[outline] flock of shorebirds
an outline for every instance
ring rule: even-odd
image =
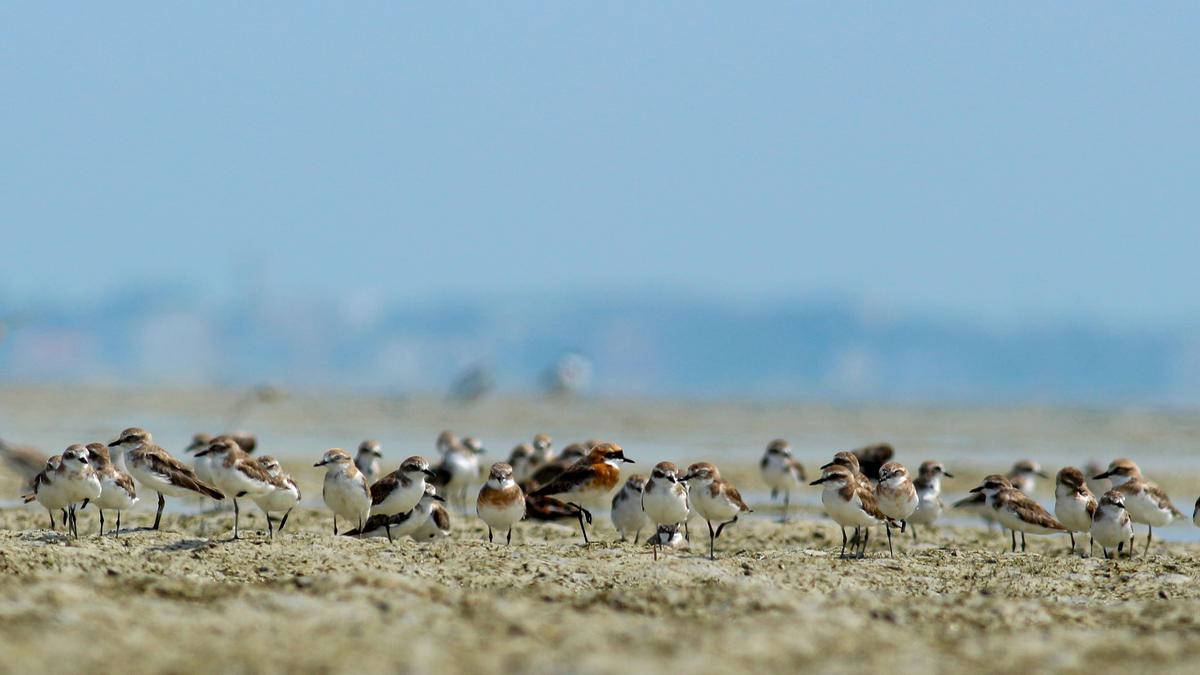
[[[752,509],[713,463],[697,462],[682,470],[671,462],[656,463],[648,477],[634,475],[620,485],[622,464],[633,463],[615,443],[592,440],[554,451],[550,437],[540,434],[513,449],[508,461],[492,464],[476,498],[476,514],[487,525],[489,542],[499,533],[511,544],[512,528],[522,520],[576,519],[586,544],[593,510],[608,507],[622,541],[648,530],[656,559],[662,546],[678,547],[691,538],[686,526],[693,514],[708,524],[710,559],[722,531]],[[250,499],[265,513],[269,537],[286,527],[288,516],[301,499],[300,488],[273,457],[252,455],[258,443],[251,434],[196,435],[186,451],[195,459],[190,466],[154,443],[151,433],[136,427],[123,430],[113,442],[73,445],[46,460],[31,480],[25,503],[37,502],[49,511],[51,528],[56,528],[56,512],[69,533],[78,538],[77,511],[92,503],[99,512],[100,535],[105,532],[105,511],[116,511],[115,536],[120,534],[121,513],[137,504],[139,487],[158,495],[153,529],[159,529],[166,496],[230,499],[234,508],[233,539],[240,538],[240,500]],[[1111,552],[1134,555],[1133,522],[1148,525],[1146,552],[1154,530],[1183,516],[1162,489],[1144,478],[1135,462],[1118,458],[1106,467],[1064,468],[1057,473],[1053,515],[1029,496],[1037,477],[1049,478],[1034,461],[1018,461],[1007,475],[990,475],[953,507],[974,511],[990,524],[1010,530],[1015,553],[1019,531],[1023,552],[1026,534],[1070,534],[1072,553],[1077,549],[1075,534],[1089,533],[1089,554],[1097,542],[1107,559]],[[445,431],[436,439],[440,460],[435,466],[419,455],[406,458],[395,471],[383,474],[380,443],[364,440],[354,457],[340,448],[329,449],[314,466],[326,469],[322,497],[333,516],[333,534],[338,535],[339,517],[353,526],[341,534],[426,540],[450,535],[450,518],[445,499],[456,500],[466,512],[469,492],[479,481],[481,442]],[[835,454],[811,483],[785,440],[773,440],[758,465],[773,500],[783,497],[783,520],[787,521],[791,493],[805,484],[820,486],[823,508],[842,530],[841,557],[864,557],[872,526],[883,526],[893,556],[892,528],[917,536],[916,527],[934,525],[946,508],[941,499],[941,479],[953,477],[939,461],[923,461],[914,480],[886,442]],[[1192,519],[1200,527],[1200,498]],[[14,464],[17,452],[0,447]]]

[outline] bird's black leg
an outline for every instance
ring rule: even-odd
[[[1023,553],[1026,551],[1026,544],[1025,533],[1023,530],[1021,533],[1021,549]]]
[[[283,530],[288,518],[290,514],[291,509],[289,509],[282,518],[279,523],[277,530],[280,532]]]
[[[238,501],[236,497],[232,499],[235,510],[235,522],[232,540],[236,540],[240,538],[239,531],[240,510]]]
[[[907,521],[905,520],[901,520],[900,531],[902,535],[905,531],[907,527]]]
[[[333,532],[335,536],[338,534],[337,520],[337,516],[338,515],[334,514],[333,523]]]
[[[165,499],[162,493],[158,493],[158,503],[155,520],[152,529],[157,531],[160,527],[161,518],[165,505]]]
[[[710,535],[710,560],[715,560],[715,541],[716,535],[712,526],[711,521],[706,521]]]
[[[1073,554],[1074,550],[1075,552],[1076,544],[1074,536],[1073,531],[1069,531],[1070,538],[1071,542],[1071,549],[1070,549]]]
[[[511,544],[511,538],[512,530],[511,526],[508,530],[506,537],[506,546],[510,546]]]
[[[893,551],[890,523],[885,521],[885,528],[887,533],[889,548],[889,557],[894,557],[894,549]]]
[[[738,520],[738,516],[734,516],[734,518],[719,525],[716,531],[716,536],[718,539],[721,535],[723,529],[727,526],[737,522]]]
[[[274,525],[271,517],[269,512],[264,511],[266,519],[268,524],[269,534],[269,538],[273,540],[274,532]]]
[[[493,533],[492,529],[489,524],[488,529],[488,539],[489,543],[493,543]]]
[[[1016,534],[1015,530],[1010,530],[1011,535],[1012,539],[1012,545],[1011,552],[1014,553],[1016,552]]]
[[[911,532],[915,544],[918,540],[918,537],[915,525],[909,528]]]
[[[117,517],[116,530],[114,531],[114,535],[119,537],[121,520],[121,512],[122,511],[118,510]]]
[[[99,520],[100,526],[98,536],[102,536],[104,531],[104,526],[105,522],[103,509],[98,508],[99,514]]]
[[[863,537],[859,554],[858,558],[865,558],[865,551],[867,547],[869,540],[869,536],[870,528],[863,528]]]
[[[390,529],[390,521],[385,521],[385,529],[387,536],[389,542],[393,542],[392,535]]]
[[[1146,545],[1144,548],[1144,555],[1148,553],[1149,551],[1152,538],[1152,529],[1153,531],[1152,525],[1148,525],[1148,533]]]

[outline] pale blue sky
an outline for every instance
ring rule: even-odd
[[[1013,317],[1089,314],[1112,320],[1193,320],[1200,316],[1198,95],[1200,7],[1193,3],[1026,3],[1017,8],[964,3],[787,4],[593,3],[366,4],[127,3],[28,3],[0,6],[0,224],[5,234],[0,300],[20,301],[45,295],[85,298],[133,283],[168,281],[226,292],[245,282],[246,269],[279,294],[371,292],[421,298],[455,294],[662,288],[741,299],[837,291],[886,307]]]

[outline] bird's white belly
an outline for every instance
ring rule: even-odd
[[[684,521],[688,514],[688,507],[686,497],[672,490],[666,489],[653,490],[643,494],[642,502],[645,513],[652,523],[667,525],[676,524]]]
[[[525,514],[525,499],[519,499],[510,504],[500,507],[489,504],[477,504],[477,514],[486,524],[495,529],[506,530],[523,518]]]
[[[852,497],[849,501],[842,499],[837,491],[827,490],[822,492],[822,501],[828,515],[842,526],[862,527],[876,524],[880,521],[861,509],[861,503],[857,495]]]
[[[919,501],[915,493],[909,496],[892,496],[880,491],[878,497],[879,509],[883,513],[891,518],[902,520],[907,520],[916,509]]]
[[[1086,502],[1071,498],[1060,498],[1055,501],[1055,517],[1070,530],[1076,532],[1086,532],[1090,530],[1092,523],[1092,516],[1087,512]]]
[[[138,501],[137,497],[130,497],[126,491],[121,487],[111,478],[103,478],[101,481],[101,496],[94,501],[100,509],[109,509],[124,510],[130,508]]]
[[[1133,537],[1132,526],[1128,521],[1123,523],[1114,518],[1101,518],[1093,521],[1090,530],[1091,535],[1095,541],[1105,548],[1112,548],[1123,542],[1127,542]]]
[[[740,508],[725,498],[714,498],[707,494],[707,488],[699,488],[692,496],[692,505],[696,512],[704,519],[710,521],[727,521],[738,515]]]
[[[414,481],[407,486],[397,487],[381,502],[372,506],[372,512],[376,514],[393,515],[407,512],[415,507],[424,493],[424,483]]]

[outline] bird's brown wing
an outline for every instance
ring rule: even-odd
[[[1044,508],[1031,498],[1017,491],[1009,492],[1005,491],[998,495],[996,501],[997,509],[1006,506],[1010,506],[1014,509],[1021,520],[1050,529],[1063,530],[1067,529]]]
[[[1146,486],[1146,490],[1161,506],[1169,509],[1175,518],[1182,518],[1185,516],[1174,506],[1166,492],[1158,486],[1149,482]]]
[[[224,495],[215,488],[204,483],[198,479],[192,469],[160,448],[154,446],[143,453],[142,460],[147,464],[150,471],[161,476],[173,485],[205,495],[217,500],[224,500]]]

